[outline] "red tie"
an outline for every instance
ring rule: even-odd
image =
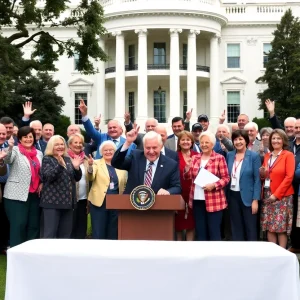
[[[144,184],[147,186],[151,187],[152,181],[152,170],[153,162],[150,162],[148,166],[148,168],[145,175]]]

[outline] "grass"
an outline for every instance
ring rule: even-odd
[[[5,290],[6,271],[6,256],[4,255],[0,255],[0,300],[4,300]]]

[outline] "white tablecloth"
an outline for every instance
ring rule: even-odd
[[[299,300],[299,264],[295,255],[271,243],[255,242],[240,243],[222,242],[167,242],[145,241],[111,241],[89,240],[34,240],[15,247],[8,251],[7,271],[6,300],[149,300],[269,300]]]

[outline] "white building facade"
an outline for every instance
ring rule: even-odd
[[[57,92],[65,99],[64,114],[68,115],[73,123],[81,124],[80,114],[77,108],[79,98],[83,98],[87,101],[89,116],[92,118],[101,113],[104,126],[104,120],[115,118],[123,121],[125,111],[129,111],[138,124],[143,125],[147,117],[156,117],[159,122],[170,124],[172,117],[185,115],[186,110],[193,108],[192,123],[196,122],[198,114],[207,114],[212,124],[217,124],[221,113],[225,108],[228,122],[235,122],[239,113],[246,113],[251,118],[263,116],[263,111],[258,110],[259,102],[256,94],[267,87],[263,85],[254,83],[256,79],[264,73],[264,64],[268,58],[264,53],[270,51],[270,42],[273,38],[272,34],[285,11],[290,7],[296,17],[300,15],[299,4],[278,2],[250,3],[245,4],[241,2],[227,4],[218,0],[100,0],[105,12],[107,34],[99,42],[110,58],[108,62],[96,62],[99,73],[89,76],[83,75],[76,71],[76,58],[61,57],[57,65],[58,71],[52,75],[61,82]],[[48,29],[51,33],[62,38],[76,37],[76,29]],[[30,44],[25,50],[30,54]]]

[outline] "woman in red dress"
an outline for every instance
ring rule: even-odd
[[[178,211],[175,217],[175,228],[176,232],[177,240],[182,241],[183,239],[183,231],[187,232],[185,236],[187,241],[194,241],[194,227],[195,227],[193,214],[192,209],[188,207],[189,196],[190,190],[192,184],[192,180],[187,180],[183,179],[183,174],[187,159],[191,158],[193,155],[197,155],[198,153],[192,150],[194,142],[193,141],[193,137],[191,133],[187,131],[182,131],[178,136],[178,141],[177,148],[179,160],[180,178],[182,191],[181,194],[185,202],[186,208],[185,210]]]

